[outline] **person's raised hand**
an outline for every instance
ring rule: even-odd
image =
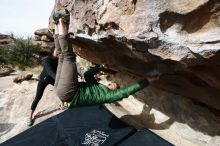
[[[53,52],[53,57],[54,57],[58,58],[60,54],[60,52],[55,49]]]

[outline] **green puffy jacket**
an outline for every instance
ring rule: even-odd
[[[84,77],[86,81],[87,82],[79,82],[78,90],[76,94],[75,94],[71,103],[69,107],[70,108],[78,106],[96,105],[100,105],[105,103],[109,103],[120,100],[142,89],[148,85],[149,84],[147,80],[142,80],[138,82],[134,83],[116,90],[111,90],[104,85],[101,84],[97,82],[97,81],[94,77],[94,75],[103,69],[103,67],[99,65],[98,65],[84,73]]]

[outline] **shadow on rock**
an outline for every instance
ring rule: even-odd
[[[220,136],[220,118],[219,114],[215,114],[217,110],[214,111],[210,108],[202,104],[199,104],[193,100],[186,97],[184,97],[173,94],[168,93],[168,92],[151,87],[150,88],[149,86],[150,90],[146,90],[144,94],[146,96],[140,96],[139,100],[140,100],[150,106],[151,108],[147,109],[145,108],[140,115],[131,116],[129,117],[140,119],[139,122],[143,122],[141,124],[153,129],[166,129],[170,127],[174,122],[185,124],[186,131],[188,126],[190,127],[189,132],[191,127],[195,131],[199,131],[204,134],[212,136]],[[155,120],[154,115],[150,114],[151,109],[152,108],[162,113],[168,117],[170,117],[170,119],[169,120],[159,124],[155,124]],[[148,118],[143,118],[143,116],[147,117],[145,116],[149,115]],[[126,116],[122,118],[130,118]]]
[[[160,130],[164,129],[168,129],[174,122],[174,120],[170,118],[167,120],[163,122],[158,124],[155,120],[156,120],[154,114],[151,114],[150,112],[152,108],[151,108],[144,106],[143,110],[142,110],[141,114],[137,115],[127,115],[123,116],[120,118],[122,121],[126,121],[126,123],[135,123],[135,125],[139,128],[145,128],[143,127],[147,126],[147,128]]]
[[[39,112],[34,116],[34,120],[36,120],[38,118],[49,115],[61,109],[59,108],[54,109],[49,111],[45,110]]]
[[[0,133],[2,133],[9,132],[15,125],[16,124],[8,123],[2,123],[4,124],[0,123]]]

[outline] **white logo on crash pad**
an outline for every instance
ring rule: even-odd
[[[95,130],[91,131],[90,133],[86,133],[85,137],[85,141],[82,143],[83,145],[94,146],[98,146],[102,144],[106,141],[109,136],[110,135],[108,135],[101,131]]]

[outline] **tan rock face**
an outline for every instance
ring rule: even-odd
[[[36,30],[34,34],[35,34],[33,39],[33,43],[41,46],[42,48],[42,53],[44,53],[49,52],[49,53],[53,51],[55,47],[54,44],[53,40],[53,36],[52,32],[49,31],[49,29],[45,28],[37,30]]]
[[[15,71],[10,67],[6,66],[0,66],[0,77],[4,76],[8,76],[9,75],[13,72]]]
[[[197,103],[199,107],[204,107],[211,110],[212,114],[218,113],[220,109],[220,51],[220,4],[218,0],[120,0],[92,0],[88,1],[76,0],[57,0],[58,3],[69,10],[71,14],[70,32],[74,33],[73,41],[73,45],[77,53],[82,57],[92,62],[109,64],[113,65],[112,69],[121,72],[127,72],[139,77],[146,77],[146,74],[151,72],[156,69],[162,73],[160,81],[153,85],[153,87],[171,94],[177,95],[179,100],[187,98],[189,101]],[[216,136],[212,141],[218,141],[219,131],[218,127],[214,133],[205,131],[206,127],[199,131],[200,135],[187,137],[185,132],[180,134],[180,137],[184,137],[192,142],[201,144],[200,140],[205,144],[210,144],[210,139]],[[184,108],[190,108],[190,106],[186,106],[187,102],[183,102],[179,109],[184,111]],[[169,105],[175,106],[175,96],[171,97]],[[208,121],[198,124],[206,124],[211,126],[212,122]],[[169,111],[175,116],[177,108]],[[191,124],[191,128],[195,131],[199,128]],[[143,100],[141,103],[146,104],[150,101]],[[163,97],[170,97],[170,95],[164,93]],[[190,110],[182,114],[191,114]],[[200,136],[207,140],[198,139]],[[183,116],[186,121],[188,116]],[[147,96],[152,96],[145,93],[143,94]],[[156,110],[163,112],[160,108]],[[125,80],[122,75],[121,80]],[[151,104],[152,108],[156,105]],[[181,124],[179,126],[180,130]]]
[[[30,79],[34,76],[32,75],[34,74],[28,73],[24,74],[21,74],[17,76],[13,79],[13,82],[18,83],[20,83],[26,80],[32,80]]]
[[[46,28],[41,29],[37,30],[33,33],[36,35],[41,36],[45,36],[49,39],[53,40],[53,34]]]
[[[0,32],[0,45],[14,45],[14,40],[12,38],[11,39],[9,35],[1,34]]]

